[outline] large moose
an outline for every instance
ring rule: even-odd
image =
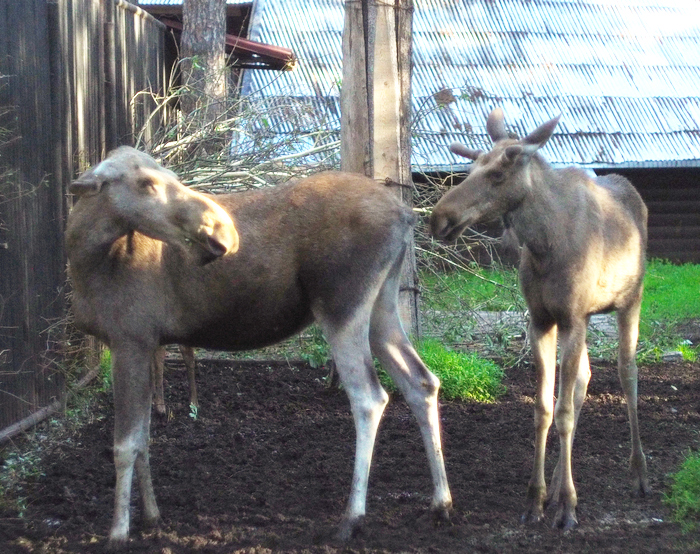
[[[404,333],[398,314],[399,272],[416,217],[384,186],[362,176],[330,172],[266,190],[208,197],[182,186],[175,174],[159,166],[150,156],[123,146],[71,184],[70,191],[78,197],[67,224],[66,243],[74,292],[75,324],[104,341],[112,351],[115,412],[114,457],[117,475],[114,516],[109,545],[117,548],[128,540],[131,484],[135,469],[146,524],[154,524],[159,518],[149,467],[149,434],[151,407],[150,365],[157,347],[168,343],[234,350],[255,348],[280,341],[317,321],[329,342],[342,384],[348,395],[356,429],[356,455],[350,497],[337,534],[347,540],[364,515],[369,471],[377,427],[389,397],[379,383],[373,361],[373,354],[393,378],[417,418],[429,459],[434,488],[432,510],[444,518],[452,504],[443,462],[438,415],[438,379],[426,368]]]

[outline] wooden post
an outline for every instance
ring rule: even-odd
[[[412,28],[414,4],[413,0],[396,0],[396,24],[398,81],[400,89],[399,102],[399,145],[398,182],[406,186],[401,188],[400,193],[405,203],[413,207],[413,186],[411,166],[411,132],[410,134],[412,102],[411,80],[412,74]],[[407,251],[402,270],[401,298],[402,304],[410,314],[411,327],[406,327],[416,338],[420,338],[422,331],[420,323],[420,298],[417,280],[417,268],[414,237],[412,235],[410,245]]]
[[[387,179],[407,186],[397,188],[397,193],[407,204],[412,205],[412,183],[410,165],[410,117],[411,39],[413,0],[356,0],[347,0],[343,41],[343,81],[341,91],[341,166],[343,170],[363,173],[383,182]],[[418,297],[415,282],[415,252],[412,240],[402,270],[400,301],[400,312],[404,328],[416,337],[420,335]]]
[[[369,109],[367,87],[367,64],[363,8],[361,2],[347,0],[346,5],[342,50],[343,56],[343,84],[340,91],[341,107],[341,170],[372,176],[369,125]]]

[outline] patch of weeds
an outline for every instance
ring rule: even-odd
[[[21,435],[15,442],[9,442],[0,448],[0,512],[22,518],[26,515],[27,502],[24,490],[27,484],[44,476],[43,463],[57,449],[63,444],[71,443],[83,425],[105,419],[104,412],[97,408],[104,399],[104,394],[111,385],[111,361],[107,349],[101,357],[99,378],[93,380],[92,384],[81,389],[71,391],[68,397],[64,412],[59,412]]]
[[[672,476],[673,482],[669,493],[665,493],[663,501],[673,509],[673,518],[681,527],[685,533],[696,531],[700,528],[700,453],[696,452],[688,454],[677,473]]]
[[[111,351],[105,348],[100,355],[99,372],[100,392],[106,392],[112,389],[112,374],[111,367],[112,369]]]
[[[307,331],[306,336],[300,338],[300,357],[313,368],[318,368],[324,366],[330,358],[330,347],[324,337],[319,327],[313,324]]]
[[[441,392],[444,399],[471,399],[483,402],[492,402],[505,392],[505,386],[501,383],[504,376],[502,368],[492,361],[484,358],[473,352],[464,352],[446,348],[440,341],[433,339],[426,339],[418,342],[417,349],[419,354],[425,363],[441,381]]]
[[[696,346],[692,346],[691,342],[687,340],[683,340],[676,348],[676,350],[681,352],[684,360],[690,362],[694,362],[698,361],[699,357],[700,349],[700,345]]]
[[[0,467],[0,509],[16,513],[18,518],[23,518],[27,508],[26,498],[23,493],[23,487],[30,479],[41,478],[44,474],[41,469],[41,457],[39,452],[34,450],[21,453],[16,451],[8,453]]]
[[[503,370],[495,363],[482,357],[475,353],[467,353],[446,348],[440,341],[433,339],[425,339],[417,343],[416,348],[423,361],[429,368],[441,381],[441,396],[446,399],[469,399],[484,402],[492,402],[505,392],[505,386],[501,383],[504,376]],[[378,368],[378,373],[383,386],[390,391],[395,391],[396,387],[384,370]]]
[[[656,363],[661,361],[663,354],[669,351],[676,350],[678,345],[682,344],[682,340],[676,330],[676,320],[653,319],[655,320],[640,321],[640,333],[637,352],[637,359],[639,363]]]
[[[618,341],[612,342],[606,337],[604,335],[588,331],[586,344],[588,348],[588,355],[593,360],[612,360],[616,357]]]

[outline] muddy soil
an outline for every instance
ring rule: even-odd
[[[654,495],[641,499],[631,496],[627,475],[629,437],[626,410],[614,367],[595,366],[574,449],[574,473],[579,499],[579,527],[566,534],[550,529],[552,510],[546,523],[526,527],[519,524],[533,453],[533,419],[534,377],[530,367],[509,370],[506,394],[497,403],[441,402],[441,413],[446,463],[455,505],[451,523],[436,526],[427,511],[432,487],[418,429],[404,401],[396,394],[387,409],[379,432],[369,490],[367,519],[361,531],[347,546],[334,543],[333,532],[345,506],[351,478],[354,448],[354,428],[345,393],[325,387],[325,371],[301,364],[236,362],[215,360],[200,362],[198,379],[201,407],[196,420],[189,415],[186,375],[176,367],[166,374],[170,418],[153,422],[151,454],[153,477],[163,522],[157,531],[141,532],[138,528],[139,504],[134,501],[131,552],[183,553],[190,552],[223,553],[446,552],[699,552],[700,536],[683,534],[661,499],[673,472],[689,450],[700,446],[700,364],[680,363],[643,367],[639,376],[641,429]],[[111,399],[105,395],[98,404],[103,417],[83,427],[76,436],[53,447],[43,466],[44,474],[26,485],[28,507],[23,518],[0,509],[0,552],[87,553],[104,551],[112,513],[114,471],[111,458],[112,416]],[[558,443],[551,433],[548,472],[553,468]]]

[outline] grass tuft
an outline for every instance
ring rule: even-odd
[[[669,493],[664,495],[664,502],[673,509],[673,520],[680,524],[684,532],[691,532],[700,529],[700,453],[696,452],[688,454],[677,473],[672,475],[673,482]]]
[[[446,399],[470,399],[482,402],[492,402],[505,392],[505,387],[502,383],[504,374],[502,369],[495,363],[472,352],[468,353],[454,350],[445,347],[440,341],[433,339],[426,339],[419,342],[417,346],[418,353],[429,368],[441,380],[441,396]]]

